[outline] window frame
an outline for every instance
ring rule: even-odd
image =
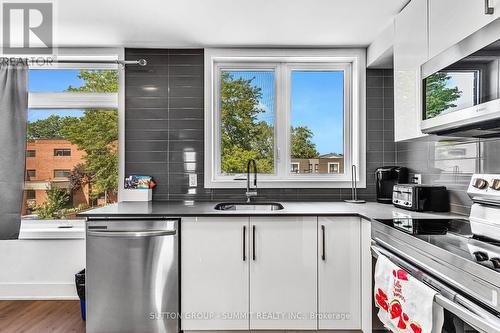
[[[115,64],[91,63],[56,63],[39,65],[32,63],[29,66],[30,71],[38,69],[44,70],[51,69],[55,70],[66,69],[97,69],[118,70],[118,93],[90,93],[82,92],[74,93],[66,92],[60,93],[38,92],[29,92],[28,97],[28,109],[88,109],[92,108],[115,109],[118,111],[118,195],[118,202],[122,201],[124,191],[125,159],[125,67]],[[58,60],[62,61],[67,60],[75,61],[82,60],[88,61],[117,60],[125,60],[125,55],[124,48],[76,48],[58,48]]]
[[[27,149],[25,153],[25,156],[28,158],[35,158],[36,156],[36,150],[34,149]]]
[[[118,71],[118,92],[106,94],[96,93],[68,93],[29,92],[28,97],[28,109],[88,109],[92,108],[107,109],[117,109],[118,115],[118,202],[122,201],[124,191],[125,159],[125,67],[113,64],[85,63],[56,63],[40,66],[34,63],[29,65],[30,69],[113,69]],[[107,60],[125,60],[124,47],[112,48],[76,48],[58,48],[58,60],[72,60],[98,61]],[[53,229],[54,221],[40,220],[34,221],[21,219],[21,234],[24,229],[29,228],[29,239],[47,239],[47,229]],[[83,220],[58,220],[58,222],[66,225],[69,223],[75,225],[83,223]],[[81,235],[65,234],[61,233],[57,238],[65,239],[72,238],[81,238]],[[36,229],[31,227],[36,222]],[[53,238],[52,230],[49,238]]]
[[[316,188],[331,187],[344,188],[351,187],[351,165],[355,164],[358,168],[357,187],[366,188],[366,123],[365,106],[366,70],[365,49],[306,49],[302,50],[282,49],[205,49],[205,179],[204,183],[206,188],[243,188],[245,184],[234,180],[242,175],[220,175],[220,136],[217,132],[220,127],[219,86],[220,69],[232,66],[234,70],[241,70],[240,66],[244,64],[248,70],[272,65],[276,65],[275,86],[275,164],[278,163],[277,175],[259,174],[259,187],[303,188],[308,187]],[[291,162],[290,151],[291,89],[291,74],[293,70],[315,70],[319,71],[338,70],[340,67],[345,71],[344,80],[344,174],[291,174],[290,169]]]
[[[344,72],[344,104],[343,127],[343,149],[344,163],[350,165],[352,152],[351,137],[352,118],[351,101],[351,77],[352,73],[351,64],[344,62],[321,62],[319,63],[297,63],[285,64],[286,76],[285,96],[286,104],[285,118],[286,122],[285,130],[286,140],[284,156],[291,161],[291,131],[292,109],[291,100],[292,84],[291,75],[293,71],[319,72],[340,71]],[[309,174],[303,173],[297,181],[348,181],[351,177],[350,173],[343,172],[343,174],[313,173]],[[290,174],[287,180],[292,181],[296,174]]]
[[[215,79],[217,83],[215,86],[215,92],[216,96],[220,96],[220,73],[225,70],[229,71],[233,70],[240,71],[270,71],[274,72],[274,85],[275,93],[277,93],[278,85],[277,78],[280,72],[280,68],[276,64],[266,63],[265,62],[256,64],[245,62],[220,62],[216,64]],[[278,129],[277,116],[277,111],[278,99],[276,94],[275,97],[274,104],[275,108],[274,121],[273,127],[274,125],[274,174],[259,174],[260,179],[272,178],[276,175],[278,164],[277,134]],[[220,152],[221,149],[221,125],[220,100],[215,103],[214,124],[218,124],[214,129],[214,139]],[[221,168],[221,154],[214,154],[214,166],[217,179],[222,180],[233,179],[239,176],[237,175],[223,175]]]

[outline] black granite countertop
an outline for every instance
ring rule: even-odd
[[[363,204],[356,204],[341,202],[280,202],[285,208],[281,210],[269,211],[255,210],[223,211],[215,210],[214,207],[218,202],[169,201],[161,202],[123,202],[83,212],[78,215],[89,219],[96,218],[141,217],[168,217],[199,216],[319,216],[346,215],[359,216],[368,219],[388,219],[396,217],[429,218],[464,218],[464,216],[450,213],[415,212],[397,208],[391,205],[371,202]]]

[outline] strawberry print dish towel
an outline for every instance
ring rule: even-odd
[[[378,316],[386,328],[396,333],[434,333],[441,332],[443,321],[443,309],[438,305],[434,303],[434,298],[436,291],[419,281],[415,279],[405,271],[401,269],[390,261],[387,257],[379,254],[376,266],[374,278],[375,282],[374,293],[374,298],[375,304],[379,309]]]

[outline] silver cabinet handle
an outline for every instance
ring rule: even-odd
[[[149,237],[166,236],[176,235],[176,230],[140,230],[136,231],[130,230],[116,230],[108,231],[102,230],[100,231],[87,231],[87,236],[104,237],[129,238]]]

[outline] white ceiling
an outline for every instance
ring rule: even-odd
[[[58,0],[56,4],[56,43],[60,46],[115,46],[138,47],[192,47],[225,46],[368,46],[409,0],[179,0],[175,1],[169,0]]]

